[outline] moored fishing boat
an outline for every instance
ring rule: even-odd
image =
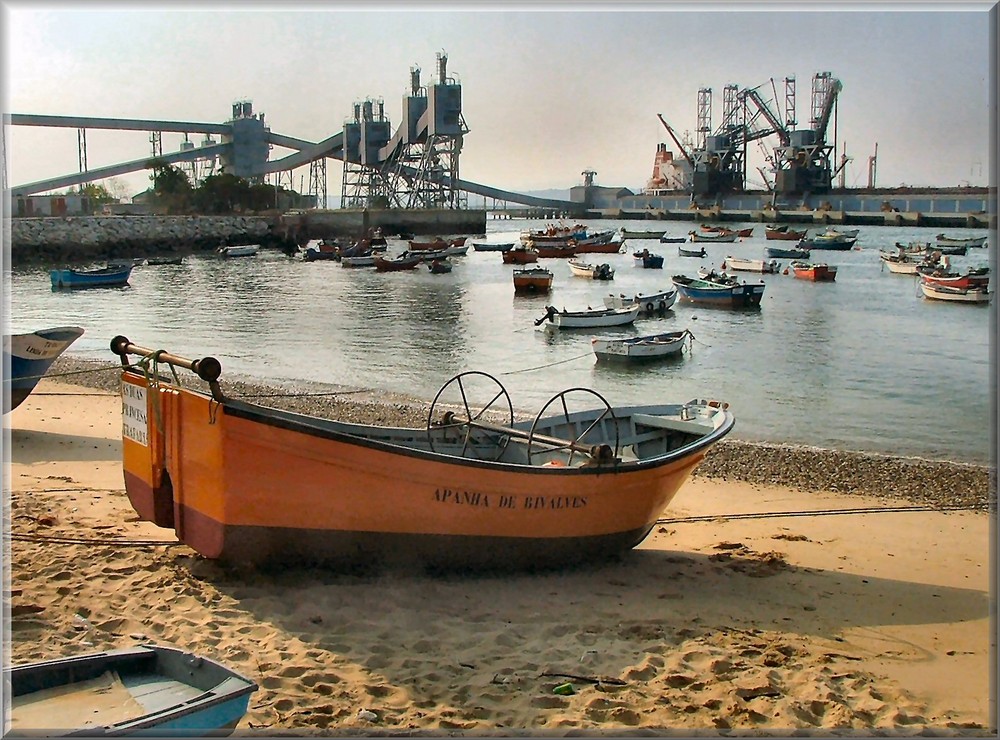
[[[936,235],[936,243],[941,246],[950,247],[982,248],[986,246],[986,236],[978,237],[954,238],[941,233]]]
[[[989,303],[992,295],[986,286],[981,286],[962,288],[930,282],[921,279],[920,288],[925,298],[936,300],[963,303],[982,304]]]
[[[514,293],[549,293],[555,275],[549,270],[542,267],[532,267],[530,268],[515,268],[513,272]]]
[[[686,340],[693,336],[689,330],[676,331],[621,339],[612,337],[596,337],[591,339],[592,348],[598,360],[621,360],[637,362],[681,356]]]
[[[735,230],[727,227],[707,224],[702,224],[700,228],[704,232],[711,234],[735,234],[741,238],[747,238],[752,237],[753,227]]]
[[[825,263],[811,263],[799,261],[794,261],[789,264],[795,278],[817,282],[830,282],[835,281],[838,267],[829,265]]]
[[[770,226],[765,229],[765,238],[768,240],[776,240],[799,241],[806,238],[807,230],[799,231],[792,230],[786,225],[780,226]]]
[[[631,549],[645,538],[683,483],[713,445],[731,431],[735,420],[725,404],[712,401],[615,407],[594,391],[573,388],[555,395],[531,421],[514,421],[511,398],[498,380],[484,373],[465,372],[445,383],[430,405],[425,429],[399,428],[344,423],[270,408],[228,397],[221,386],[222,365],[212,357],[193,360],[137,346],[119,335],[111,345],[122,361],[123,461],[127,496],[141,518],[168,528],[202,556],[236,564],[319,563],[366,567],[426,565],[452,569],[548,568],[608,558]],[[207,393],[155,370],[164,364],[190,369],[209,386]],[[578,410],[583,397],[590,407]]]
[[[32,391],[51,365],[70,345],[84,333],[83,327],[66,326],[39,330],[34,332],[4,335],[3,340],[3,367],[6,372],[9,368],[9,378],[5,373],[4,380],[4,395],[9,394],[11,407],[3,409],[5,413],[18,407]]]
[[[573,257],[576,253],[576,247],[575,243],[556,243],[552,242],[539,244],[529,241],[529,247],[535,250],[539,258],[566,258]]]
[[[810,250],[795,247],[791,248],[766,247],[765,252],[768,258],[793,259],[808,259],[810,255]]]
[[[126,263],[110,264],[102,268],[86,270],[79,270],[71,268],[50,270],[50,279],[52,287],[58,289],[66,288],[71,289],[79,289],[105,287],[121,287],[127,285],[133,268],[133,263],[130,261]]]
[[[945,286],[959,289],[980,288],[987,288],[990,280],[990,271],[988,267],[972,268],[963,273],[951,270],[947,262],[937,266],[922,266],[917,268],[917,272],[921,277],[921,281],[926,284]]]
[[[342,267],[346,268],[367,267],[371,267],[375,265],[376,255],[373,251],[368,251],[367,253],[363,253],[352,256],[342,256],[340,262]]]
[[[217,248],[217,253],[223,257],[234,257],[255,256],[259,250],[259,245],[253,244],[251,245],[223,245]]]
[[[614,271],[609,264],[605,263],[599,264],[593,264],[574,259],[568,261],[569,268],[574,276],[597,280],[611,280],[614,276]]]
[[[707,256],[707,252],[703,247],[697,250],[687,249],[678,246],[678,256],[685,257],[690,257],[703,258]]]
[[[423,257],[419,254],[412,254],[408,252],[404,252],[393,258],[387,258],[377,254],[374,259],[374,266],[377,272],[387,272],[409,270],[413,270],[423,261]]]
[[[339,246],[334,244],[320,242],[314,245],[308,245],[303,255],[303,260],[308,262],[315,261],[321,261],[336,260],[341,258]]]
[[[802,249],[816,249],[846,251],[851,249],[854,245],[857,239],[850,237],[844,237],[839,236],[819,236],[800,240],[798,247]]]
[[[142,735],[168,737],[193,737],[230,734],[247,711],[251,694],[258,688],[255,683],[211,659],[171,647],[152,645],[139,646],[17,665],[4,669],[5,695],[10,701],[9,727],[13,735],[32,737],[76,735],[105,737]]]
[[[444,274],[452,272],[452,264],[445,256],[444,258],[434,259],[428,262],[424,260],[427,265],[429,272],[433,274]]]
[[[684,243],[688,241],[688,237],[684,236],[668,236],[665,234],[659,238],[660,243]]]
[[[742,258],[736,257],[729,255],[725,259],[721,266],[723,270],[750,272],[762,274],[775,274],[779,272],[779,263],[773,259],[769,260]]]
[[[547,306],[545,315],[535,321],[535,325],[539,326],[546,322],[548,326],[560,329],[592,328],[620,326],[632,323],[638,316],[641,307],[637,304],[617,308],[591,309],[576,311],[559,310],[552,306]]]
[[[701,232],[691,231],[689,234],[691,242],[734,243],[739,238],[736,232],[723,233]]]
[[[940,252],[933,252],[928,254],[922,253],[916,254],[907,252],[898,246],[896,253],[891,253],[881,249],[879,255],[881,265],[889,269],[891,273],[915,275],[921,267],[933,269],[940,266]]]
[[[484,252],[489,251],[497,251],[504,252],[514,248],[514,242],[500,243],[473,242],[472,245],[474,251],[480,251]]]
[[[632,230],[621,227],[619,231],[622,240],[633,239],[659,239],[664,236],[666,229]]]
[[[661,255],[650,253],[648,249],[634,252],[633,257],[635,266],[647,269],[662,269],[664,257]]]
[[[763,283],[754,284],[740,283],[724,283],[681,275],[675,275],[672,280],[678,291],[680,300],[704,306],[734,309],[755,309],[760,307],[765,287]]]
[[[159,256],[149,257],[145,259],[145,264],[152,266],[157,266],[178,265],[183,264],[184,256]]]
[[[609,294],[604,297],[603,302],[606,308],[613,309],[620,309],[636,305],[647,314],[652,314],[656,312],[663,313],[674,305],[677,295],[677,289],[670,289],[654,293],[639,293],[629,296],[623,293],[617,295]]]
[[[538,251],[532,248],[520,247],[515,247],[502,253],[502,260],[504,264],[525,264],[537,262],[539,255]]]

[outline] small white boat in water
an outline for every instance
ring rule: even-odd
[[[985,286],[979,286],[967,288],[958,288],[931,282],[921,281],[920,288],[925,298],[944,301],[980,304],[989,302],[992,295]]]
[[[558,310],[552,306],[548,306],[545,315],[534,322],[537,327],[546,322],[546,328],[550,326],[557,329],[609,327],[630,324],[637,318],[641,307],[637,304],[619,309],[590,309],[579,311]]]
[[[610,294],[604,297],[603,301],[606,308],[613,309],[620,309],[639,304],[641,310],[650,313],[657,311],[663,312],[672,307],[676,301],[677,293],[675,288],[651,294],[635,294],[631,296],[622,293],[618,295]]]
[[[238,245],[232,246],[224,245],[219,247],[217,251],[220,256],[225,257],[230,257],[253,256],[257,254],[259,250],[259,245]]]
[[[591,338],[592,348],[598,360],[618,360],[639,361],[665,358],[681,355],[686,339],[694,337],[688,329],[651,335],[633,337],[624,339],[600,337]]]
[[[590,279],[599,280],[611,280],[614,276],[614,270],[608,263],[596,264],[592,264],[579,260],[569,259],[568,264],[573,275]]]
[[[731,256],[727,256],[722,265],[723,270],[751,272],[763,274],[767,273],[774,274],[778,273],[779,269],[779,263],[775,260],[754,259],[740,258]]]

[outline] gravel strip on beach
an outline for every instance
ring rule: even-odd
[[[827,491],[878,497],[934,507],[993,511],[996,485],[995,469],[986,466],[788,445],[769,444],[726,439],[715,445],[696,470],[696,475],[712,479],[738,480],[761,485],[780,485],[807,491]],[[221,384],[226,395],[285,410],[353,423],[421,428],[427,424],[427,401],[372,389],[359,389],[310,383],[281,386],[262,383],[249,378],[228,376]],[[80,386],[119,393],[118,363],[63,356],[54,363],[47,376]]]

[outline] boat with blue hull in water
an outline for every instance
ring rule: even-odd
[[[133,268],[133,262],[110,264],[105,267],[89,270],[79,270],[71,268],[50,270],[50,277],[53,289],[61,289],[65,288],[74,289],[105,287],[121,287],[127,285]]]
[[[3,350],[4,356],[4,369],[9,368],[10,375],[4,378],[4,391],[10,393],[10,409],[4,409],[5,413],[18,407],[28,396],[55,360],[75,341],[84,334],[84,328],[68,326],[45,329],[34,332],[4,336]]]
[[[682,275],[675,275],[672,279],[681,301],[706,306],[733,309],[759,309],[765,286],[763,282],[753,284],[730,282],[715,282],[707,279],[693,278]]]

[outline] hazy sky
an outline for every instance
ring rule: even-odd
[[[274,132],[314,141],[338,132],[358,101],[380,97],[395,128],[412,66],[420,66],[422,84],[433,79],[437,52],[447,52],[449,74],[462,82],[463,114],[469,130],[461,157],[462,178],[519,191],[580,185],[582,170],[595,169],[597,184],[641,189],[650,175],[656,146],[661,141],[676,150],[656,116],[660,112],[677,132],[696,130],[698,88],[713,88],[713,127],[721,123],[723,86],[761,87],[768,99],[773,78],[784,111],[784,77],[796,77],[798,127],[809,127],[812,75],[828,71],[843,83],[837,114],[837,161],[846,143],[848,186],[867,184],[868,159],[878,142],[877,186],[987,184],[990,178],[991,92],[989,3],[897,4],[710,4],[554,5],[435,5],[241,4],[54,3],[0,0],[3,7],[5,112],[217,122],[230,119],[233,101],[249,98]],[[78,171],[77,130],[18,126],[6,129],[8,186]],[[149,133],[87,131],[87,159],[90,169],[151,155]],[[328,192],[340,194],[342,167],[328,159]],[[121,176],[131,194],[148,186],[148,173]],[[163,152],[178,151],[182,136],[164,133]],[[294,173],[293,185],[298,188],[308,169]],[[755,150],[749,164],[762,163]],[[748,179],[761,181],[751,166]]]

